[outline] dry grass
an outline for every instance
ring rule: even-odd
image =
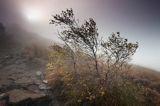
[[[24,48],[23,53],[22,52],[23,56],[24,56],[30,60],[32,60],[36,58],[47,59],[48,57],[47,58],[48,50],[46,48],[41,46],[37,44],[32,44]]]
[[[61,48],[62,51],[58,52],[54,52],[52,51],[50,55],[50,61],[48,65],[47,66],[47,71],[46,78],[49,82],[49,85],[52,87],[54,96],[56,96],[56,99],[64,104],[62,105],[71,106],[81,106],[85,105],[90,106],[111,106],[109,105],[116,106],[148,106],[146,105],[153,106],[158,106],[160,103],[158,90],[154,90],[157,86],[158,85],[153,83],[158,83],[159,79],[157,73],[159,72],[149,71],[142,71],[140,70],[145,70],[145,68],[137,67],[133,67],[129,70],[125,68],[121,71],[117,72],[113,70],[109,72],[108,77],[106,77],[107,67],[104,63],[99,63],[99,69],[101,73],[100,76],[96,76],[94,66],[94,61],[90,60],[84,55],[79,52],[77,52],[76,63],[76,71],[73,67],[73,65],[72,60],[68,54],[65,50]]]
[[[154,82],[158,82],[156,83],[160,82],[160,78],[159,75],[160,77],[160,72],[147,68],[141,66],[133,65],[132,68],[133,71],[132,72],[133,75],[138,77],[147,79]]]

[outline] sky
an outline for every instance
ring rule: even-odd
[[[129,39],[129,41],[134,42],[139,41],[139,47],[136,53],[132,59],[132,63],[140,65],[154,69],[160,71],[160,32],[160,0],[0,0],[0,22],[2,22],[6,25],[13,24],[17,24],[29,31],[34,32],[40,35],[53,40],[58,41],[57,36],[57,30],[53,26],[49,24],[49,20],[53,17],[51,16],[59,13],[67,8],[73,8],[76,17],[82,21],[86,20],[91,17],[96,21],[99,30],[99,34],[104,37],[108,37],[112,32],[120,32],[122,37],[125,37]]]

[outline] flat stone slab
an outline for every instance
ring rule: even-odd
[[[33,101],[41,98],[46,97],[46,95],[42,93],[37,93],[25,90],[17,89],[13,90],[8,92],[7,93],[9,97],[9,103],[12,104],[17,104],[24,101],[29,99],[33,100]]]

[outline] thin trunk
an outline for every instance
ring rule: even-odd
[[[94,52],[94,56],[95,60],[94,58],[95,64],[95,68],[98,76],[100,76],[98,67],[98,63],[96,54]]]

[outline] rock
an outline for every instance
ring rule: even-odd
[[[8,94],[4,93],[0,94],[0,100],[8,98]]]
[[[7,59],[11,56],[7,55],[3,57],[5,58],[3,59]]]
[[[48,84],[48,81],[46,80],[41,81],[45,84]]]
[[[11,85],[13,82],[13,80],[7,79],[3,79],[1,80],[0,81],[1,88],[2,87],[6,85]]]
[[[15,106],[26,106],[24,105],[29,106],[48,106],[47,104],[49,104],[49,100],[47,96],[45,94],[41,93],[37,93],[25,90],[16,89],[8,92],[7,93],[9,96],[9,104]],[[42,104],[46,104],[47,105],[40,105]]]
[[[47,90],[48,88],[46,84],[40,84],[39,87],[40,90]]]
[[[42,72],[41,71],[37,71],[36,74],[37,76],[41,76],[42,74]]]
[[[0,106],[7,106],[8,104],[9,97],[8,96],[6,93],[2,93],[1,95],[0,93]]]
[[[0,93],[2,91],[3,87],[4,86],[0,85]]]
[[[11,85],[12,87],[13,81],[8,79],[2,79],[4,80],[0,80],[0,92],[4,92],[8,90],[10,87]]]
[[[0,106],[7,106],[7,102],[4,100],[0,100]]]
[[[27,88],[27,90],[32,91],[38,93],[40,92],[38,85],[32,84],[33,85],[29,85]]]
[[[34,84],[34,83],[33,79],[29,78],[31,79],[27,78],[23,77],[24,78],[21,78],[17,80],[15,80],[16,85],[17,84],[25,85],[28,84],[26,85],[30,84]]]

